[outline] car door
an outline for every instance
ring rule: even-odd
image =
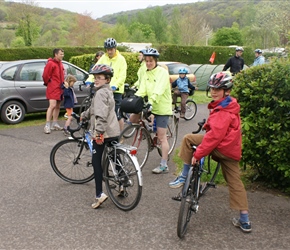
[[[42,75],[45,65],[45,61],[36,61],[34,62],[26,62],[19,66],[17,74],[15,80],[15,87],[18,92],[27,103],[27,108],[29,112],[33,111],[42,110],[46,110],[48,106],[48,101],[46,98],[46,88],[43,84]]]

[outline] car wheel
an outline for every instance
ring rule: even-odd
[[[25,114],[25,109],[23,105],[20,102],[16,101],[9,101],[2,106],[1,113],[1,119],[4,123],[9,124],[16,124],[21,122],[22,121],[23,121]]]

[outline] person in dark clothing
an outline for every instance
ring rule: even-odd
[[[230,68],[230,72],[234,75],[241,71],[243,69],[244,65],[244,60],[241,56],[244,50],[242,47],[236,47],[236,53],[234,57],[229,58],[223,69],[223,71],[228,71],[226,70]]]

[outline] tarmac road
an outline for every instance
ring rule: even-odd
[[[0,162],[0,194],[0,249],[106,249],[111,250],[136,249],[140,250],[159,249],[289,249],[290,241],[290,203],[289,198],[276,196],[269,193],[259,192],[248,192],[250,211],[250,217],[253,227],[253,233],[245,234],[231,224],[231,218],[239,214],[229,209],[227,188],[222,186],[211,190],[201,199],[199,212],[192,217],[185,239],[181,240],[177,237],[176,229],[179,207],[179,203],[170,199],[179,191],[168,188],[168,184],[174,177],[175,167],[173,161],[169,161],[170,173],[162,175],[154,175],[150,171],[159,164],[160,159],[156,150],[152,152],[143,172],[144,183],[142,197],[138,206],[133,211],[125,212],[118,210],[109,198],[98,210],[93,210],[90,206],[94,197],[94,183],[75,185],[67,183],[56,176],[50,166],[49,159],[50,150],[58,141],[64,139],[62,132],[54,132],[48,136],[43,133],[43,125],[18,129],[0,130],[1,149]],[[205,105],[198,105],[198,113],[196,118],[188,122],[181,120],[179,124],[179,134],[178,147],[183,135],[195,129],[195,124],[207,116],[208,112]]]

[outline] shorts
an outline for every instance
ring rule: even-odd
[[[122,98],[122,94],[120,93],[114,93],[115,107],[115,112],[118,119],[119,120],[122,118],[119,111],[120,109]]]
[[[66,110],[67,116],[71,116],[73,112],[73,108],[66,108]]]
[[[156,127],[165,128],[167,128],[168,123],[169,119],[169,115],[154,115],[156,120]]]

